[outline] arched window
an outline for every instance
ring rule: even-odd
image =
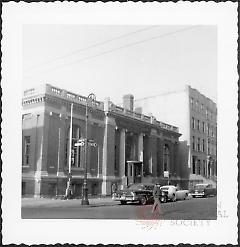
[[[74,146],[77,141],[82,137],[81,132],[81,130],[79,126],[77,125],[73,125],[72,128],[72,142],[71,159],[71,165],[74,167],[83,167],[83,165],[81,161],[81,154],[83,151],[83,147],[79,146],[76,147]],[[68,167],[68,161],[69,153],[69,134],[70,128],[68,128],[68,130],[66,142],[66,164]]]
[[[165,171],[169,171],[170,165],[170,150],[168,145],[166,144],[164,145],[163,156],[163,170]]]

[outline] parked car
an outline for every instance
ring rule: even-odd
[[[136,183],[138,184],[133,184],[129,186],[125,189],[123,190],[119,190],[112,194],[112,200],[116,201],[120,201],[121,204],[125,204],[128,202],[138,202],[143,205],[145,205],[148,203],[153,202],[153,192],[154,184]]]
[[[188,197],[189,193],[189,191],[187,190],[181,190],[176,187],[177,186],[169,185],[164,185],[166,186],[162,186],[161,189],[162,190],[167,193],[167,200],[170,200],[174,202],[174,201],[179,200],[184,200]]]
[[[215,188],[213,188],[212,184],[196,184],[192,190],[190,191],[193,198],[196,197],[203,197],[212,196],[216,196],[217,192],[217,189]]]

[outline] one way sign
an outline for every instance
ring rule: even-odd
[[[75,143],[74,147],[75,146],[84,146],[85,143],[83,141]]]
[[[90,146],[97,147],[97,144],[93,142],[89,142],[88,145]]]

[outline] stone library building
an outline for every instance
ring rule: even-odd
[[[82,196],[83,183],[86,176],[89,195],[111,195],[113,186],[123,188],[133,183],[146,182],[153,183],[158,181],[164,184],[170,181],[173,185],[181,184],[180,170],[178,157],[180,132],[177,127],[158,121],[154,116],[142,114],[140,107],[134,109],[134,98],[131,94],[123,96],[123,107],[116,105],[108,98],[103,102],[96,100],[88,102],[88,97],[80,95],[46,84],[39,87],[31,88],[23,92],[22,108],[22,196],[40,197],[45,196],[60,196],[65,194],[68,180],[70,176],[73,194],[76,198]],[[88,141],[83,145],[75,145],[84,139]],[[167,179],[164,175],[165,171],[170,175]]]

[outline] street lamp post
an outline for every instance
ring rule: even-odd
[[[94,105],[96,100],[96,96],[92,93],[90,94],[89,94],[86,100],[86,111],[85,118],[86,116],[85,138],[85,164],[84,175],[83,192],[83,196],[81,204],[84,205],[89,205],[88,195],[87,180],[87,163],[88,145],[88,109],[89,105],[93,106]]]

